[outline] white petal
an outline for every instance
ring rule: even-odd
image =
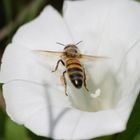
[[[67,29],[63,20],[59,13],[56,12],[51,6],[47,6],[44,10],[40,15],[39,17],[23,26],[19,29],[13,39],[12,45],[8,45],[3,57],[2,62],[0,77],[1,82],[6,83],[4,82],[8,82],[12,80],[18,80],[20,79],[34,82],[44,84],[48,84],[49,79],[53,79],[57,78],[57,74],[51,73],[55,66],[57,61],[57,59],[53,59],[52,57],[48,58],[46,58],[33,54],[32,50],[45,50],[58,51],[63,50],[63,47],[55,43],[58,42],[66,43],[68,42],[72,42],[71,39],[70,35],[68,33]],[[54,80],[53,83],[58,82],[55,84],[59,84],[59,79],[58,80]],[[58,77],[59,77],[61,76],[59,74]]]
[[[80,2],[72,1],[74,2],[69,1],[65,1],[64,12],[64,17],[68,27],[69,27],[71,33],[75,40],[83,40],[83,44],[79,44],[80,48],[84,53],[94,55],[105,55],[110,57],[112,61],[111,65],[114,70],[118,68],[124,55],[133,44],[139,39],[140,39],[140,20],[139,16],[140,10],[140,6],[137,2],[131,1],[120,1],[114,0],[116,1],[108,0],[95,0],[93,1],[87,0],[85,1],[78,1]]]
[[[110,95],[110,99],[117,99],[112,101],[117,103],[115,107],[121,118],[124,123],[126,123],[133,107],[135,101],[138,94],[140,83],[139,79],[140,77],[139,70],[140,72],[140,65],[139,61],[140,57],[139,54],[140,50],[139,46],[140,38],[140,6],[137,2],[131,1],[113,1],[109,0],[103,1],[104,0],[94,1],[90,1],[86,1],[74,2],[67,1],[64,8],[65,14],[65,19],[67,24],[70,29],[71,33],[75,38],[79,40],[83,40],[84,44],[85,45],[81,45],[84,52],[88,54],[98,54],[110,56],[111,60],[107,63],[100,65],[93,64],[93,71],[88,70],[95,80],[93,81],[98,84],[104,80],[106,92],[103,98]],[[113,82],[109,81],[107,77],[111,76],[112,75],[115,83],[116,91],[112,91],[107,95],[108,91],[112,89]],[[106,89],[106,85],[110,85],[110,88]],[[74,12],[76,8],[78,12]],[[87,8],[89,10],[83,10]]]
[[[82,51],[85,54],[109,56],[111,58],[105,62],[99,63],[94,63],[89,69],[87,64],[84,65],[88,71],[89,75],[94,83],[98,86],[104,79],[104,83],[107,83],[107,80],[105,80],[109,75],[113,75],[112,77],[116,83],[120,82],[115,77],[115,75],[119,69],[122,62],[126,54],[130,49],[132,47],[138,43],[140,39],[140,6],[138,2],[132,1],[120,1],[114,0],[116,1],[109,0],[103,1],[105,0],[95,0],[93,1],[87,0],[85,1],[65,1],[64,12],[64,17],[67,24],[73,37],[78,40],[83,40],[83,44],[79,44],[79,47]],[[136,63],[133,57],[131,59],[132,63]],[[111,83],[110,87],[114,86]],[[83,10],[87,8],[89,10]]]
[[[129,116],[131,112],[137,96],[138,96],[140,89],[140,72],[139,74],[140,68],[140,54],[139,56],[140,48],[140,43],[138,43],[127,53],[124,59],[121,64],[120,69],[118,71],[117,75],[116,75],[120,81],[120,85],[119,89],[120,89],[118,93],[121,92],[121,97],[119,102],[116,108],[120,114],[121,117],[123,121],[127,122]]]
[[[5,84],[3,88],[4,92],[4,98],[6,99],[7,111],[13,120],[28,127],[33,132],[43,136],[50,136],[57,139],[85,139],[94,137],[102,135],[114,133],[118,131],[124,130],[125,126],[119,117],[117,113],[112,110],[108,110],[99,112],[84,112],[71,108],[68,101],[66,97],[62,96],[62,93],[54,89],[39,85],[28,82],[19,81],[17,82],[12,82]]]
[[[47,107],[54,107],[52,106],[61,107],[71,107],[69,103],[68,99],[61,90],[62,89],[58,90],[54,85],[54,88],[47,86],[43,86],[39,84],[36,84],[25,81],[22,81],[18,80],[20,81],[15,81],[4,84],[3,89],[4,93],[4,97],[6,101],[7,109],[8,112],[12,118],[17,120],[20,123],[22,123],[26,121],[32,114],[39,111],[43,109],[44,111],[46,108]]]
[[[60,81],[59,78],[61,76],[58,76],[54,73],[51,72],[53,68],[54,69],[57,60],[52,60],[48,58],[42,58],[42,57],[35,54],[30,50],[26,48],[20,46],[12,45],[12,44],[7,47],[2,60],[1,70],[0,77],[1,82],[5,83],[14,80],[21,80],[30,81],[41,84],[49,84],[50,79],[57,79],[53,81],[52,81],[55,86],[55,84],[60,85],[59,82]]]
[[[17,44],[20,47],[27,47],[30,49],[35,50],[33,49],[46,50],[63,50],[63,47],[55,43],[58,42],[64,43],[71,42],[72,42],[71,38],[68,33],[67,29],[63,20],[60,14],[50,6],[47,6],[41,14],[34,20],[29,23],[26,24],[19,29],[13,39],[13,44]]]

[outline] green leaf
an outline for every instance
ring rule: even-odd
[[[140,128],[134,139],[135,140],[140,140]]]
[[[20,125],[15,124],[15,123],[8,118],[7,118],[5,126],[5,140],[28,140],[27,133],[26,129],[24,127]]]

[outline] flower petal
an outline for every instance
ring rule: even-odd
[[[39,17],[27,24],[26,24],[19,29],[13,39],[13,41],[6,49],[3,57],[2,62],[0,77],[1,82],[5,83],[14,80],[18,80],[20,79],[34,82],[43,84],[52,79],[52,77],[56,78],[57,77],[53,74],[51,72],[55,65],[57,61],[57,59],[50,57],[52,58],[44,58],[36,54],[34,54],[32,50],[45,50],[58,51],[63,50],[63,47],[59,46],[56,42],[72,42],[70,35],[68,33],[67,29],[63,20],[59,13],[56,12],[51,6],[47,6],[44,10],[40,15]],[[54,82],[60,80],[54,80],[53,83],[55,84]]]
[[[104,82],[108,84],[108,80],[106,80],[109,75],[113,74],[113,78],[115,78],[116,87],[116,91],[111,92],[111,94],[106,95],[108,88],[103,96],[110,96],[111,101],[114,103],[116,102],[115,107],[118,114],[126,124],[134,104],[139,91],[140,83],[139,79],[140,77],[139,71],[140,65],[139,61],[140,57],[139,54],[140,50],[139,46],[140,38],[140,4],[134,1],[114,1],[108,0],[104,1],[102,0],[96,1],[91,1],[87,0],[87,1],[74,2],[68,1],[65,2],[64,13],[65,20],[67,25],[70,29],[71,33],[74,38],[79,40],[83,40],[84,44],[82,47],[84,54],[92,54],[90,55],[96,54],[109,56],[111,59],[109,62],[102,65],[94,64],[93,72],[89,70],[90,74],[94,76],[94,83],[100,84],[104,78]],[[110,82],[110,90],[112,86]],[[87,8],[89,10],[83,10]]]
[[[138,95],[140,90],[140,72],[139,74],[140,68],[140,54],[139,56],[140,48],[140,40],[136,45],[132,47],[132,49],[127,52],[116,75],[118,78],[120,82],[120,86],[118,91],[121,92],[121,96],[120,100],[117,105],[116,108],[116,109],[119,113],[121,117],[124,122],[127,122],[129,116],[133,108],[133,106]]]
[[[68,98],[62,94],[62,91],[59,92],[57,88],[51,88],[48,86],[47,85],[45,86],[39,84],[35,84],[30,82],[24,81],[22,81],[18,80],[20,81],[15,81],[4,84],[3,89],[4,93],[4,97],[6,101],[7,108],[7,112],[10,114],[12,114],[12,116],[10,115],[13,119],[16,119],[19,123],[23,123],[26,119],[34,113],[39,111],[43,109],[44,111],[48,105],[48,107],[54,106],[61,107],[71,107],[69,103]]]
[[[56,89],[49,88],[44,86],[22,81],[11,82],[3,86],[4,98],[6,99],[7,111],[9,115],[15,121],[21,124],[23,124],[28,128],[35,133],[39,135],[45,136],[49,136],[58,139],[85,139],[107,134],[116,133],[114,132],[124,130],[125,126],[118,116],[113,110],[109,110],[97,112],[84,112],[73,108],[68,104],[66,96],[65,98],[59,91],[56,95]]]
[[[50,80],[50,79],[54,78],[55,79],[58,77],[53,73],[51,72],[56,62],[54,58],[54,60],[43,58],[33,53],[34,52],[26,48],[10,44],[8,47],[7,47],[2,60],[1,70],[0,77],[1,82],[5,83],[9,82],[13,80],[22,80],[34,82],[40,84],[48,84]],[[59,81],[59,80],[54,80],[53,83],[55,84],[55,81],[57,82],[56,84],[60,84],[57,81]]]
[[[126,77],[124,75],[120,80],[120,75],[122,75],[123,71],[131,68],[131,66],[127,67],[123,67],[120,71],[118,77],[116,75],[120,68],[120,65],[122,65],[122,60],[124,65],[126,62],[128,65],[130,60],[127,60],[126,55],[130,49],[138,43],[139,43],[140,37],[140,17],[140,4],[134,1],[117,1],[105,0],[107,1],[101,0],[95,0],[93,1],[88,0],[84,1],[65,1],[64,12],[64,17],[67,24],[73,37],[78,40],[83,40],[83,44],[80,45],[82,52],[85,54],[96,55],[94,54],[109,56],[110,59],[102,63],[94,63],[89,69],[85,63],[85,65],[92,80],[95,85],[102,85],[106,89],[107,89],[105,94],[101,94],[105,97],[102,98],[107,98],[106,102],[107,101],[113,98],[112,102],[114,102],[112,91],[113,91],[116,97],[117,102],[122,93],[118,91],[123,87],[122,84],[125,85],[126,81]],[[129,79],[128,82],[133,81],[132,87],[137,83],[135,83],[139,77],[139,74],[132,79],[128,75]],[[137,59],[133,59],[134,53],[131,59],[131,65],[136,63],[138,61],[139,57]],[[108,80],[111,75],[112,75],[113,82]],[[109,91],[110,87],[114,87],[115,90]],[[138,54],[139,50],[138,48],[136,54]],[[87,8],[89,10],[83,10]]]
[[[125,54],[138,39],[140,39],[140,33],[138,29],[140,29],[140,20],[139,16],[140,10],[140,4],[134,1],[122,1],[114,0],[116,1],[108,0],[96,0],[92,1],[88,0],[85,1],[65,1],[64,12],[64,17],[68,27],[69,28],[72,35],[75,39],[76,40],[83,40],[83,42],[80,46],[80,50],[81,49],[83,53],[88,54],[95,55],[95,54],[108,56],[110,57],[112,61],[111,66],[112,64],[112,68],[118,69],[123,57]],[[84,9],[88,9],[89,10],[84,10]]]
[[[39,16],[34,20],[29,23],[26,24],[19,29],[13,39],[13,44],[15,44],[22,47],[27,47],[32,50],[36,49],[39,50],[51,50],[58,51],[63,50],[63,47],[62,47],[55,43],[57,42],[61,42],[63,43],[72,42],[71,36],[70,36],[66,26],[61,16],[53,7],[49,6],[47,6]]]

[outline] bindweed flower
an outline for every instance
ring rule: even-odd
[[[119,1],[121,0],[88,0],[84,1],[65,1],[64,5],[63,16],[62,16],[55,10],[51,6],[47,6],[39,16],[34,20],[24,25],[18,30],[11,43],[7,47],[3,56],[1,68],[0,79],[3,84],[3,92],[6,104],[6,110],[11,119],[20,124],[22,124],[38,135],[55,138],[56,139],[87,139],[99,136],[113,134],[125,130],[128,119],[139,91],[140,83],[140,27],[140,4],[134,1],[125,0]],[[80,89],[75,89],[67,77],[67,88],[68,96],[65,96],[64,87],[60,82],[60,78],[66,67],[59,66],[58,70],[54,73],[51,72],[54,68],[58,59],[54,57],[47,57],[38,55],[34,53],[34,50],[59,51],[63,51],[63,47],[55,43],[60,42],[64,44],[75,43],[82,40],[83,42],[78,46],[82,54],[102,56],[106,56],[110,58],[91,62],[86,61],[82,63],[86,70],[88,92],[84,88]]]

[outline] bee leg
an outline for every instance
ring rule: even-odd
[[[67,91],[67,84],[65,76],[66,72],[67,71],[64,71],[62,76],[63,78],[65,90],[65,95],[68,96]]]
[[[54,70],[51,72],[55,72],[58,68],[60,61],[65,67],[65,64],[62,59],[59,59],[57,62],[56,66]]]
[[[83,67],[84,73],[84,86],[87,91],[89,91],[87,87],[86,79],[86,75],[85,70]]]

